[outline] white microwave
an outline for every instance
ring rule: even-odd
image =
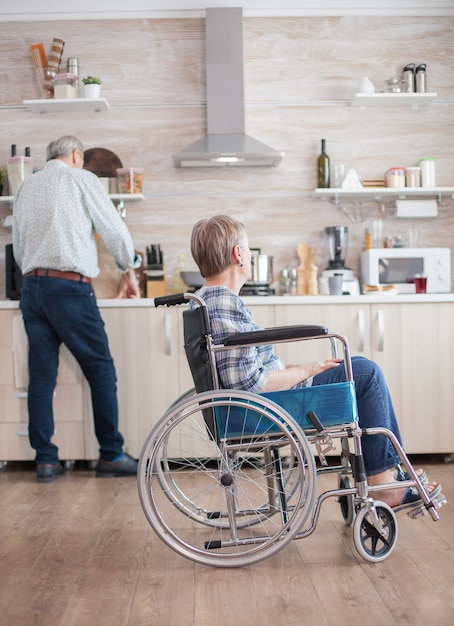
[[[415,293],[415,288],[412,277],[417,274],[424,274],[427,278],[427,293],[451,293],[451,261],[449,248],[372,248],[361,253],[361,284],[377,286],[394,285],[399,293],[410,294]]]

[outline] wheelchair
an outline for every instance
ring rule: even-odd
[[[211,335],[209,318],[204,301],[197,294],[183,293],[154,299],[155,306],[174,306],[194,301],[197,305],[183,311],[185,350],[195,387],[176,399],[149,433],[140,454],[137,480],[140,501],[147,520],[160,539],[180,555],[200,564],[217,567],[240,567],[256,563],[275,554],[293,540],[309,536],[316,528],[323,502],[330,498],[338,500],[345,524],[353,527],[353,541],[358,554],[369,562],[381,562],[392,553],[398,538],[397,518],[391,507],[373,498],[374,491],[414,485],[421,497],[422,505],[408,515],[414,517],[430,515],[434,521],[439,520],[438,509],[447,501],[428,496],[405,453],[393,433],[383,428],[363,429],[359,428],[350,351],[347,338],[322,326],[286,326],[229,336],[222,345],[214,345]],[[309,340],[327,340],[334,358],[342,351],[346,376],[341,383],[257,394],[244,391],[220,388],[216,367],[216,354],[251,346]],[[361,448],[361,437],[378,434],[389,437],[410,480],[373,486],[368,485]],[[323,472],[337,472],[338,488],[317,495],[317,477]],[[329,464],[326,456],[337,440],[340,450],[338,465]]]

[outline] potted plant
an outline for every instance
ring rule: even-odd
[[[90,98],[95,98],[99,97],[100,93],[101,86],[102,80],[98,77],[91,76],[87,76],[82,78],[82,82],[84,85],[84,93],[85,97]]]

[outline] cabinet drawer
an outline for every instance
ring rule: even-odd
[[[83,385],[66,385],[62,384],[57,386],[54,396],[53,405],[55,422],[83,422]],[[0,423],[15,423],[28,421],[27,396],[26,392],[22,390],[18,390],[12,385],[0,385]]]
[[[35,452],[31,447],[29,443],[28,432],[28,425],[26,421],[15,423],[6,424],[4,423],[0,424],[0,460],[4,461],[23,460],[34,460],[35,456]],[[58,446],[60,459],[64,460],[68,459],[75,460],[84,458],[84,446],[83,423],[68,422],[56,424],[56,432],[51,440]]]

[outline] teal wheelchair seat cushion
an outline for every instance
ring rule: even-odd
[[[308,417],[309,412],[314,412],[322,424],[327,427],[352,423],[358,421],[358,416],[354,381],[345,382],[257,394],[272,401],[284,409],[296,422],[304,430],[313,430],[314,426]],[[224,405],[214,408],[218,438],[229,437],[254,436],[270,434],[279,430],[277,426],[260,411],[254,409],[254,401],[250,400],[248,408]]]

